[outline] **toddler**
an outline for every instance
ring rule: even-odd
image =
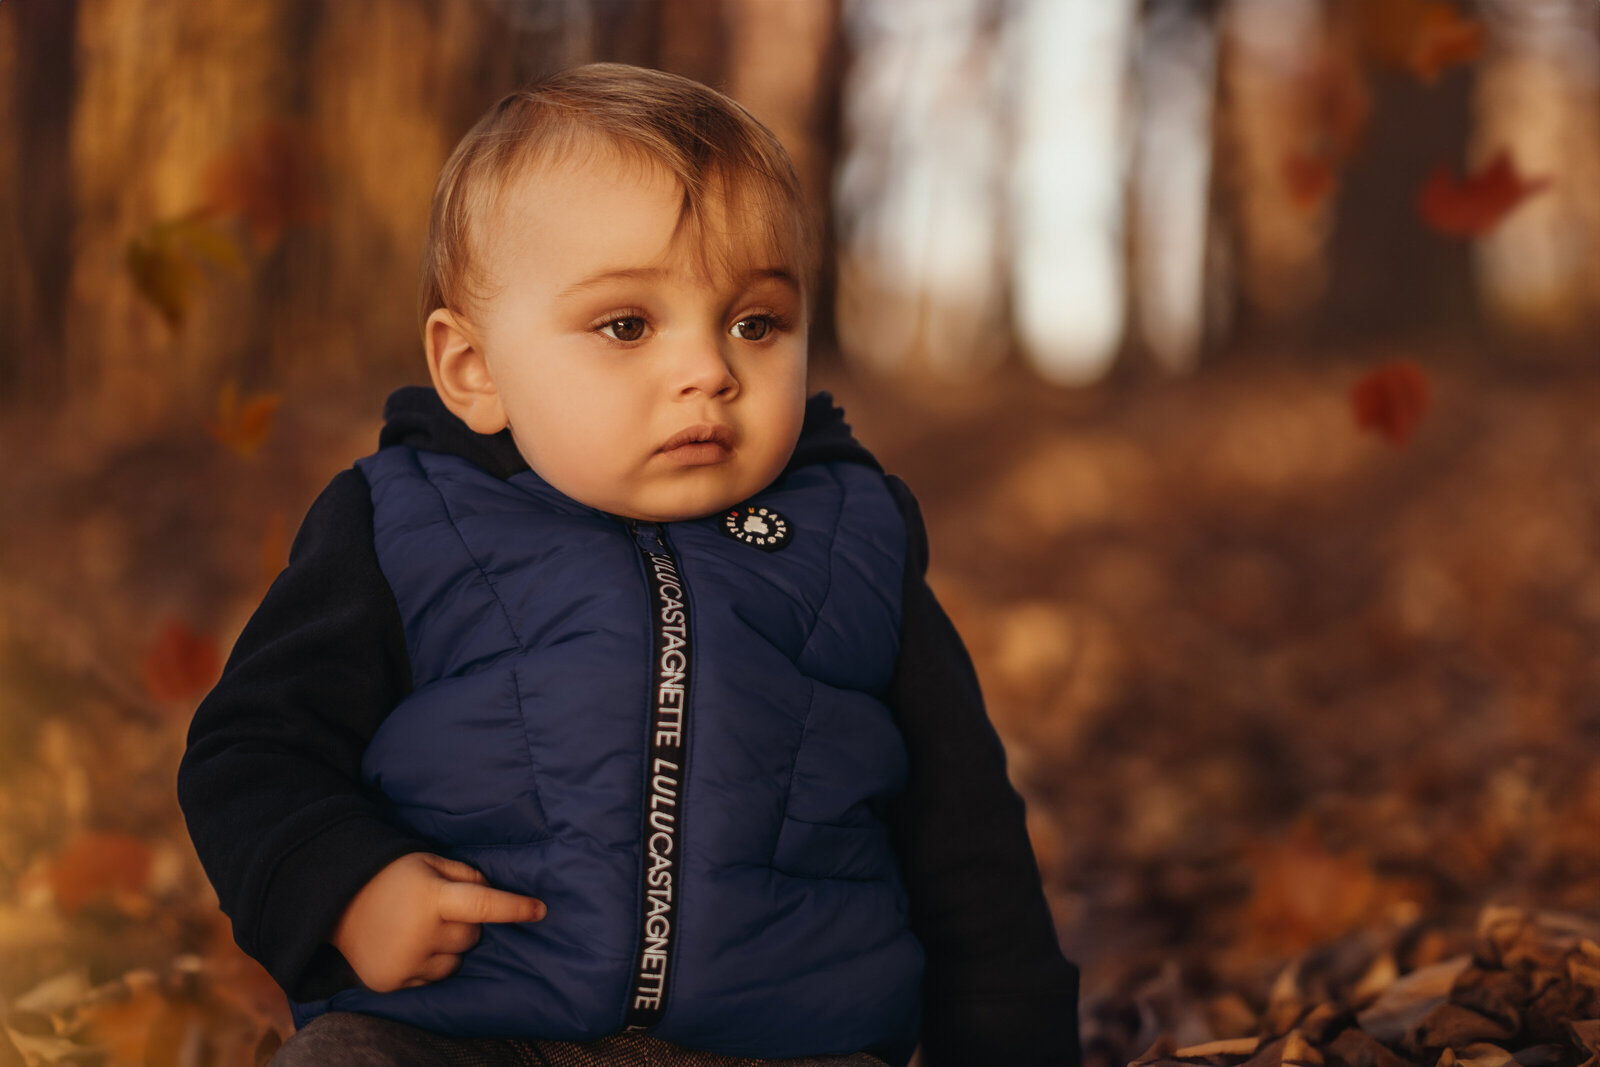
[[[404,388],[390,398],[378,451],[337,476],[309,510],[284,570],[239,638],[221,681],[196,712],[178,782],[189,830],[239,941],[287,991],[299,1029],[278,1063],[905,1063],[920,1041],[927,1065],[1075,1063],[1076,972],[1058,951],[1015,795],[963,646],[924,581],[928,548],[914,498],[858,444],[826,394],[806,398],[806,351],[817,251],[790,162],[774,137],[727,97],[666,73],[600,63],[565,72],[502,99],[459,144],[437,183],[424,263],[423,336],[433,389]]]

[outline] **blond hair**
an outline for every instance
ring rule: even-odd
[[[729,219],[757,222],[772,248],[798,268],[797,283],[809,293],[818,258],[816,241],[792,162],[777,138],[738,103],[703,84],[667,72],[612,63],[597,63],[565,70],[504,96],[465,135],[443,167],[435,188],[423,258],[419,310],[423,322],[437,308],[465,312],[489,294],[478,267],[482,220],[492,217],[507,186],[533,167],[595,139],[627,156],[666,168],[684,190],[679,224],[703,233],[707,204],[718,201]]]

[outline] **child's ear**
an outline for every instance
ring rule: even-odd
[[[428,365],[434,386],[447,408],[478,434],[492,434],[504,429],[509,422],[483,352],[477,343],[470,322],[447,309],[439,308],[429,316],[424,329],[424,339]]]

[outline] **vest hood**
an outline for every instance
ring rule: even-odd
[[[513,442],[509,429],[492,435],[477,434],[448,410],[432,387],[410,386],[392,392],[384,408],[385,424],[380,434],[379,448],[405,444],[420,451],[456,455],[505,480],[529,468]],[[815,463],[852,462],[883,472],[874,457],[854,438],[841,409],[835,405],[829,392],[820,392],[808,398],[800,438],[784,473]]]

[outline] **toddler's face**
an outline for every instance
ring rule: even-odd
[[[578,161],[546,165],[508,188],[498,226],[488,228],[484,265],[492,289],[471,321],[516,444],[532,468],[555,488],[590,507],[641,520],[669,521],[711,514],[746,499],[772,481],[787,463],[799,435],[805,400],[806,319],[797,264],[780,261],[760,227],[710,204],[702,239],[718,243],[709,256],[679,223],[683,191],[667,171],[599,150]]]

